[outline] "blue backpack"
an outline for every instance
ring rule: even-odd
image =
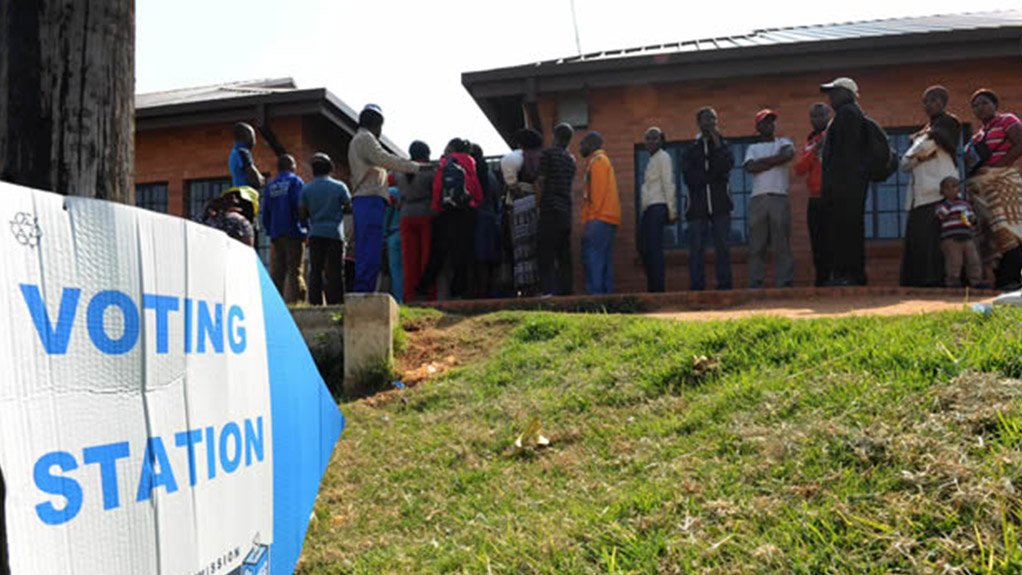
[[[454,157],[448,159],[442,171],[441,206],[443,210],[456,209],[462,209],[468,207],[470,203],[470,196],[466,187],[466,172],[463,166],[462,167]]]

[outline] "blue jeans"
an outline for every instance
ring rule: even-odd
[[[391,281],[391,294],[398,303],[403,303],[404,296],[403,270],[401,246],[401,236],[399,232],[395,230],[386,238],[389,270]]]
[[[583,225],[581,250],[584,269],[586,291],[590,294],[608,294],[613,293],[613,276],[612,253],[613,242],[617,226],[598,220],[590,220]]]
[[[355,279],[352,291],[361,293],[375,292],[381,265],[384,238],[383,233],[383,222],[386,203],[383,198],[376,196],[360,196],[354,198],[352,202],[355,230]]]
[[[717,289],[722,290],[732,289],[732,279],[728,239],[731,226],[731,219],[729,214],[713,216],[709,219],[697,219],[688,221],[690,290],[699,291],[705,289],[705,266],[704,253],[708,238],[712,233],[712,239],[714,246]]]
[[[665,267],[663,241],[664,228],[668,218],[668,210],[666,204],[653,204],[646,208],[642,215],[640,234],[641,249],[640,250],[646,271],[648,292],[665,292]]]

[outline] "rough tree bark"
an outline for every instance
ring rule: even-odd
[[[134,0],[0,0],[0,179],[66,195],[87,196],[133,204],[134,118]]]

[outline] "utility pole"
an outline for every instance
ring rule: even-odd
[[[0,5],[0,180],[69,195],[92,197],[127,203],[134,203],[133,173],[134,151],[134,0],[1,0]]]
[[[580,41],[579,30],[576,12],[575,4],[574,0],[570,0],[570,4],[572,16],[575,39],[576,47],[578,56],[582,56],[582,50]]]

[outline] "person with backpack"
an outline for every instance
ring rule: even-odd
[[[876,123],[866,117],[858,103],[859,89],[853,79],[842,77],[820,86],[820,91],[828,95],[834,115],[827,132],[822,159],[821,193],[828,221],[828,245],[833,259],[832,280],[827,284],[834,286],[866,285],[865,256],[865,229],[864,225],[865,203],[870,181],[884,180],[896,167],[896,162],[891,166],[890,148],[886,141],[886,136]]]
[[[453,298],[461,298],[470,295],[468,281],[474,257],[476,210],[483,200],[483,193],[476,170],[476,163],[470,154],[471,144],[465,140],[455,137],[448,144],[434,176],[432,208],[437,215],[434,220],[433,239],[427,266],[415,290],[417,296],[424,298],[430,291],[444,265],[449,257],[453,271],[450,291]]]

